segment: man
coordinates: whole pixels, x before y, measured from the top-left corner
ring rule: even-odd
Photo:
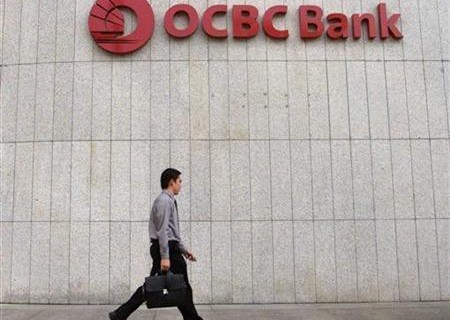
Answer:
[[[174,196],[180,193],[182,180],[180,176],[181,172],[172,168],[165,169],[161,176],[161,185],[162,191],[154,201],[152,207],[149,224],[149,234],[151,241],[150,253],[153,260],[153,265],[150,275],[153,276],[159,271],[171,271],[175,274],[179,273],[183,274],[187,286],[186,295],[186,301],[185,305],[178,308],[182,315],[184,320],[203,320],[198,314],[194,305],[193,300],[192,289],[189,283],[187,271],[187,266],[183,256],[191,261],[196,261],[196,258],[191,251],[187,249],[181,239],[179,224],[178,207]],[[136,289],[135,293],[131,296],[129,300],[114,311],[109,313],[110,320],[124,320],[142,304],[145,300],[142,285]]]

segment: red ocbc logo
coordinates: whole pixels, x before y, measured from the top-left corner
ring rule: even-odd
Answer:
[[[223,4],[212,5],[206,8],[201,19],[196,9],[188,4],[175,4],[166,11],[164,18],[164,28],[169,36],[180,39],[187,38],[195,33],[200,24],[205,34],[212,38],[227,38],[230,33],[236,39],[248,39],[256,36],[261,28],[267,36],[274,39],[285,39],[289,37],[290,30],[276,28],[274,22],[276,16],[285,16],[288,12],[288,5],[277,5],[267,8],[260,19],[258,8],[251,5],[232,5],[231,10],[231,32],[226,28],[218,29],[214,24],[214,18],[218,16],[225,16],[229,14],[227,5]],[[153,11],[147,0],[98,0],[91,11],[89,19],[89,28],[94,39],[98,45],[109,52],[123,54],[132,52],[145,45],[152,35],[155,27],[155,20]],[[324,35],[333,40],[345,40],[351,37],[356,40],[361,38],[365,28],[369,41],[378,38],[382,40],[391,37],[398,40],[404,37],[396,25],[400,18],[400,14],[396,13],[389,16],[385,2],[377,5],[377,13],[356,13],[349,16],[342,13],[332,13],[325,15],[321,7],[313,5],[300,5],[297,10],[298,16],[298,33],[301,39],[316,39]],[[124,17],[120,10],[121,6],[133,11],[137,18],[137,27],[130,35],[124,35]],[[175,18],[178,14],[187,17],[187,27],[180,29],[175,26]]]
[[[97,44],[103,49],[112,53],[118,53],[123,54],[132,52],[137,50],[146,44],[153,34],[154,28],[154,14],[152,9],[147,0],[98,0],[91,9],[88,23],[91,34]],[[136,29],[128,35],[123,36],[125,29],[125,21],[123,13],[120,11],[120,7],[129,9],[136,15],[137,23]]]

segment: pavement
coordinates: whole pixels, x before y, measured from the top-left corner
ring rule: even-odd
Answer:
[[[204,320],[313,320],[450,320],[450,301],[441,301],[437,302],[404,302],[362,303],[327,303],[305,304],[245,305],[196,305],[197,310]],[[115,309],[117,305],[58,305],[26,304],[0,304],[0,320],[108,320],[108,312]],[[153,309],[149,310],[143,305],[130,316],[127,320],[182,320],[182,316],[176,308]]]

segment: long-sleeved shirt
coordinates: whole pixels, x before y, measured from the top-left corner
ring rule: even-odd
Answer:
[[[160,248],[161,259],[170,258],[168,241],[171,240],[179,241],[179,247],[182,253],[187,253],[187,250],[181,239],[177,204],[173,194],[168,191],[163,189],[159,196],[154,200],[151,211],[149,225],[149,236],[154,239],[158,239]]]

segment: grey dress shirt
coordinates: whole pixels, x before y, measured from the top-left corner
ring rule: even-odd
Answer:
[[[162,259],[169,258],[169,248],[168,241],[171,240],[179,241],[179,246],[182,253],[187,253],[187,250],[181,239],[179,223],[178,209],[176,201],[173,195],[168,190],[163,189],[159,196],[154,200],[151,211],[149,225],[149,234],[150,238],[159,239],[160,253]]]

